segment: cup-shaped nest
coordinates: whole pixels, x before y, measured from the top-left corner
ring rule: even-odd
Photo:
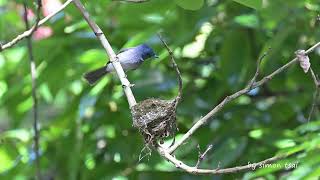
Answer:
[[[143,101],[134,106],[131,110],[133,118],[133,126],[139,129],[144,138],[146,144],[150,145],[155,146],[158,139],[162,143],[164,139],[169,136],[173,136],[176,131],[176,103],[177,103],[176,99],[172,100],[164,100],[152,98]]]

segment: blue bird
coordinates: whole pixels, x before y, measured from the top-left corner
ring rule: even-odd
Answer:
[[[137,69],[146,59],[152,58],[156,58],[158,57],[155,53],[152,48],[145,44],[141,44],[141,45],[134,47],[121,50],[117,55],[118,58],[120,63],[124,70],[125,71]],[[104,66],[102,67],[84,74],[84,77],[88,82],[91,85],[95,84],[99,79],[108,73],[109,73],[115,70],[111,62],[109,62]]]

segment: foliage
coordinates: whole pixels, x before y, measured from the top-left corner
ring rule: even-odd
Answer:
[[[179,131],[177,139],[190,128],[194,122],[213,108],[221,99],[245,86],[254,73],[257,59],[271,46],[271,50],[262,62],[260,78],[270,73],[294,57],[294,52],[298,49],[306,49],[319,41],[320,34],[318,17],[320,6],[317,0],[292,0],[288,1],[272,0],[236,0],[232,1],[212,0],[203,1],[153,0],[143,3],[129,3],[107,0],[83,1],[91,15],[104,32],[116,51],[145,42],[152,46],[160,56],[159,60],[145,62],[139,70],[128,72],[128,79],[135,84],[133,90],[138,102],[150,97],[170,99],[176,96],[178,87],[174,70],[171,68],[167,52],[155,34],[160,30],[173,50],[184,81],[182,102],[178,105],[177,118]],[[155,152],[149,157],[138,163],[138,158],[144,145],[138,130],[132,127],[130,111],[118,79],[110,74],[93,87],[82,80],[82,74],[106,63],[107,55],[75,7],[71,4],[46,25],[52,29],[53,33],[50,37],[33,42],[38,76],[39,115],[41,128],[40,145],[42,175],[59,179],[161,179],[168,178],[195,179],[199,177],[184,173],[163,159]],[[196,164],[198,155],[197,144],[203,150],[209,144],[213,144],[213,148],[200,166],[207,168],[227,167],[255,162],[272,156],[278,153],[289,153],[290,157],[277,163],[279,167],[263,167],[253,171],[222,175],[221,178],[230,179],[241,178],[248,179],[261,176],[271,179],[286,179],[315,178],[320,176],[320,120],[319,105],[309,123],[307,119],[311,106],[315,88],[310,74],[305,74],[298,65],[294,65],[262,87],[253,90],[230,104],[177,151],[177,157],[192,165]],[[34,173],[34,155],[33,146],[31,80],[26,44],[24,40],[14,47],[0,53],[0,179],[30,179]],[[0,43],[6,43],[25,30],[21,14],[20,1],[0,0]],[[312,67],[316,73],[320,71],[319,60],[320,51],[318,48],[310,57]],[[292,170],[285,169],[292,164]],[[35,9],[30,2],[29,7]]]

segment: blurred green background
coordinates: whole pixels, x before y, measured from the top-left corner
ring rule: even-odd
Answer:
[[[106,63],[107,55],[74,5],[70,4],[67,8],[45,24],[44,34],[35,34],[33,46],[37,67],[37,94],[39,98],[41,173],[47,179],[189,179],[249,179],[261,176],[265,179],[315,179],[320,176],[320,115],[318,104],[310,122],[307,121],[315,89],[310,73],[304,74],[302,69],[297,65],[291,67],[268,83],[233,101],[194,134],[190,140],[178,149],[176,156],[191,166],[196,164],[198,153],[197,144],[204,150],[208,144],[213,144],[213,148],[200,166],[204,168],[230,167],[256,162],[280,153],[292,154],[288,159],[277,162],[282,167],[260,168],[256,171],[242,172],[208,177],[191,175],[180,170],[159,156],[156,152],[139,162],[138,158],[144,145],[143,140],[138,131],[133,128],[129,109],[119,81],[115,74],[107,76],[94,86],[89,86],[82,78],[82,74]],[[320,5],[318,0],[176,0],[151,0],[145,3],[136,4],[105,0],[82,0],[92,17],[102,29],[115,50],[140,44],[145,42],[154,48],[160,56],[159,60],[145,62],[140,69],[127,73],[129,80],[135,84],[133,91],[138,102],[150,97],[169,99],[176,95],[178,89],[175,73],[170,64],[167,52],[156,35],[160,31],[173,50],[183,78],[183,99],[177,110],[178,138],[226,96],[243,88],[255,72],[256,61],[270,46],[271,50],[263,61],[259,78],[272,72],[293,58],[295,49],[306,49],[320,40],[320,23],[316,16],[320,13]],[[32,179],[34,175],[35,154],[33,148],[31,81],[29,62],[25,40],[13,47],[0,53],[0,179]],[[22,14],[21,0],[0,0],[0,42],[4,44],[25,30]],[[310,55],[312,67],[316,73],[320,70],[319,56],[320,48]],[[291,169],[286,169],[285,164],[298,162],[297,166]],[[35,7],[30,1],[28,5],[33,11]]]

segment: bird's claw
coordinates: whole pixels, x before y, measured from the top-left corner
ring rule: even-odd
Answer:
[[[136,85],[134,84],[129,84],[128,87],[132,87]],[[123,88],[127,87],[127,85],[122,85],[122,89]]]

